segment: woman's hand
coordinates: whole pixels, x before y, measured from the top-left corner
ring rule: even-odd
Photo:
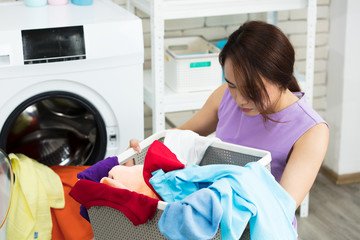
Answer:
[[[139,143],[139,140],[137,139],[131,139],[129,143],[129,148],[127,149],[131,148],[135,151],[138,152],[142,151],[141,150]]]
[[[129,141],[129,145],[128,149],[132,148],[134,151],[138,152],[142,151],[141,150],[139,143],[139,140],[137,139],[132,139]],[[135,165],[135,161],[136,160],[132,159],[122,165],[127,166],[131,166]]]

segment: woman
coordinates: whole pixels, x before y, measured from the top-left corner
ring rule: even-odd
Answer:
[[[226,82],[214,91],[200,111],[178,129],[191,130],[203,136],[208,135],[216,131],[216,136],[223,141],[271,151],[272,156],[271,171],[275,178],[280,184],[294,199],[298,207],[309,191],[314,182],[327,150],[329,135],[328,127],[324,120],[306,103],[304,94],[300,92],[300,89],[293,74],[295,55],[293,47],[285,35],[276,26],[258,21],[251,21],[245,23],[231,35],[219,56],[220,63],[223,68]],[[129,145],[135,149],[138,145],[137,140],[132,140]]]

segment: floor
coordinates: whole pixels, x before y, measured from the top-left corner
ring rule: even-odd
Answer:
[[[322,174],[319,174],[310,192],[309,211],[309,216],[306,218],[300,218],[297,212],[299,240],[360,240],[360,183],[357,183],[339,186],[334,184]],[[169,113],[166,114],[166,128],[171,128],[180,125],[189,119],[196,111],[187,111],[189,112]],[[151,110],[146,104],[144,108],[145,126],[145,137],[152,135],[152,117]]]
[[[298,226],[299,240],[310,240],[314,239],[319,240],[360,240],[360,183],[349,184],[340,186],[334,184],[327,178],[321,174],[319,174],[310,192],[309,215],[307,218],[302,218],[298,217]]]

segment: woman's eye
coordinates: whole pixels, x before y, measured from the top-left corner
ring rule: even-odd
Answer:
[[[229,88],[236,88],[236,85],[235,84],[231,82],[226,79],[225,78],[226,83],[227,83]]]
[[[231,88],[237,88],[235,86],[229,83],[228,82],[228,87]]]

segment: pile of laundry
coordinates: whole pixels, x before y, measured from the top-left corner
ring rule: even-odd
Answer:
[[[111,157],[101,161],[81,172],[77,176],[80,180],[76,183],[70,192],[71,196],[81,204],[80,212],[83,217],[88,220],[87,210],[93,206],[107,206],[121,211],[135,226],[145,224],[155,216],[159,200],[167,203],[158,223],[159,230],[167,239],[212,239],[221,226],[221,239],[239,239],[249,223],[251,239],[296,239],[297,234],[292,225],[295,212],[295,202],[290,196],[279,184],[267,169],[259,163],[252,162],[242,166],[223,164],[218,164],[199,166],[207,148],[215,141],[220,139],[202,137],[191,131],[173,130],[168,130],[163,143],[156,140],[150,145],[143,165],[127,166],[119,165],[117,157]]]
[[[94,237],[91,224],[79,215],[79,210],[80,204],[67,194],[78,180],[77,173],[81,172],[90,166],[55,166],[49,167],[23,154],[18,154],[10,153],[9,155],[14,173],[15,178],[11,204],[7,220],[6,235],[6,239],[12,239],[77,240],[77,239],[90,240]]]

